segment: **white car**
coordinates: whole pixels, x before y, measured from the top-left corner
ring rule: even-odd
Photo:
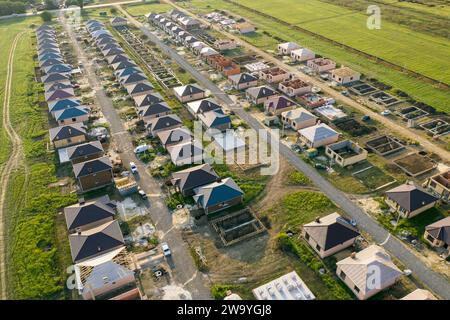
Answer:
[[[381,112],[381,115],[386,116],[390,115],[391,113],[391,111],[387,109]]]
[[[135,163],[134,162],[130,162],[130,169],[133,174],[138,173],[138,169]]]
[[[141,153],[146,151],[149,150],[149,145],[143,144],[144,145],[140,145],[135,148],[134,151],[135,154]]]
[[[164,256],[169,257],[167,256],[171,256],[171,251],[167,243],[165,242],[161,244],[161,246]]]

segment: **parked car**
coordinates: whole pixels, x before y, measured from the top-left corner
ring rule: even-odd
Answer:
[[[135,148],[134,151],[135,154],[141,153],[146,151],[150,148],[149,145],[145,144],[141,145],[140,145]]]
[[[146,193],[139,187],[138,188],[138,193],[140,197],[144,200],[146,200],[148,197]]]
[[[166,242],[165,242],[161,244],[161,246],[163,253],[165,257],[171,256],[171,252],[170,248]]]
[[[367,122],[371,120],[370,116],[366,115],[364,115],[361,119],[362,121]]]
[[[386,116],[390,115],[391,113],[391,111],[387,109],[381,112],[381,115]]]
[[[130,169],[133,174],[134,174],[138,173],[138,169],[135,163],[134,162],[130,162]]]

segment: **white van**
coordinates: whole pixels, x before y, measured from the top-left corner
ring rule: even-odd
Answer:
[[[144,145],[140,145],[135,148],[134,151],[135,154],[141,153],[146,151],[149,150],[150,146],[145,144]]]

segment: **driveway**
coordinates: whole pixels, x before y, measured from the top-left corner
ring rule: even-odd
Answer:
[[[150,209],[149,209],[151,217],[157,229],[163,232],[164,236],[161,240],[168,243],[172,251],[172,264],[173,268],[172,272],[174,280],[177,285],[183,285],[185,289],[189,291],[194,299],[211,299],[211,295],[208,287],[202,274],[198,271],[187,245],[182,238],[180,230],[174,228],[172,221],[172,217],[163,199],[162,194],[161,185],[149,174],[144,165],[136,156],[133,151],[132,137],[125,128],[111,100],[106,94],[95,71],[99,67],[88,58],[76,39],[76,36],[68,23],[64,23],[64,26],[75,47],[79,59],[85,68],[85,72],[91,85],[95,92],[96,104],[100,106],[104,115],[109,122],[112,138],[121,152],[120,156],[125,166],[129,167],[131,160],[137,164],[139,175],[137,180],[139,185],[149,196]]]
[[[402,262],[407,268],[412,270],[416,276],[436,293],[446,299],[450,299],[450,284],[446,278],[430,269],[399,240],[394,237],[389,237],[388,241],[385,241],[390,234],[359,207],[350,200],[344,193],[337,189],[323,177],[314,169],[298,157],[298,155],[291,150],[285,145],[280,142],[279,149],[280,154],[284,157],[297,169],[302,172],[311,179],[316,186],[351,218],[357,221],[359,228],[367,232],[371,235],[375,242],[382,244],[391,254]],[[120,9],[135,26],[136,26],[154,43],[180,66],[188,72],[202,85],[207,89],[219,100],[226,104],[229,108],[234,110],[235,114],[250,125],[254,130],[262,129],[267,130],[263,125],[242,108],[236,107],[231,98],[206,77],[193,67],[186,60],[170,47],[165,44],[141,23],[128,14],[126,11],[121,8]]]

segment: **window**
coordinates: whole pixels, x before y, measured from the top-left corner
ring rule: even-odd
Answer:
[[[310,235],[307,233],[305,233],[305,239],[308,240],[310,239]]]
[[[360,291],[360,290],[355,284],[354,288],[355,292],[359,293]]]
[[[316,250],[320,252],[321,251],[321,247],[317,244],[316,246]]]
[[[428,235],[427,238],[428,241],[433,242],[434,242],[435,239],[430,235]]]
[[[345,272],[343,271],[341,271],[339,275],[342,280],[345,280],[346,276]]]
[[[72,141],[71,137],[70,139],[69,137],[67,140],[67,143],[71,143]]]
[[[75,122],[76,122],[76,118],[72,118],[72,121]]]
[[[431,181],[430,186],[430,187],[435,188],[437,184],[436,183],[435,181]]]

